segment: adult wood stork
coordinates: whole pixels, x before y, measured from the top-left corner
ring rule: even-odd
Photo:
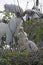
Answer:
[[[18,31],[19,31],[20,26],[22,25],[23,21],[20,16],[23,11],[21,10],[22,9],[15,5],[10,8],[10,6],[9,5],[5,5],[5,8],[7,10],[8,7],[8,10],[15,12],[16,15],[10,21],[8,24],[6,24],[2,22],[0,23],[0,43],[1,43],[1,39],[3,37],[3,35],[5,35],[6,34],[6,42],[9,45],[10,43],[12,43],[12,39],[14,39],[13,35],[14,36],[14,34],[17,35]],[[21,11],[18,10],[20,9]],[[15,9],[17,9],[15,10]],[[10,8],[10,9],[9,8]],[[10,9],[11,9],[11,10]],[[13,10],[14,9],[14,10]],[[19,12],[20,12],[20,13]]]

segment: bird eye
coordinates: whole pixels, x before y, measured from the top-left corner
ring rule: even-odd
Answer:
[[[29,48],[31,48],[31,45],[29,43]]]

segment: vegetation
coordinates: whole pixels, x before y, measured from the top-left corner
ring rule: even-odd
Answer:
[[[0,11],[1,14],[2,12],[3,16],[1,22],[3,19],[7,21],[7,24],[10,20],[14,15],[15,14],[8,11],[7,11],[3,10],[5,11]]]
[[[40,58],[37,54],[37,57],[35,53],[23,52],[24,53],[20,52],[14,52],[16,53],[12,52],[6,52],[8,51],[4,52],[6,51],[0,53],[0,65],[43,65],[43,58]]]
[[[29,39],[33,41],[40,47],[43,45],[43,19],[39,19],[39,22],[38,20],[28,21],[26,22],[25,31],[27,32],[28,36]]]

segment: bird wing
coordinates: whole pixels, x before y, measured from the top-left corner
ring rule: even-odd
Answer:
[[[9,4],[5,4],[4,6],[5,10],[16,14],[18,11],[21,15],[23,13],[23,9],[20,7],[16,5]]]

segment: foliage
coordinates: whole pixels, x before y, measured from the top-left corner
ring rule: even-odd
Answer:
[[[4,18],[8,23],[10,20],[14,15],[15,14],[8,11],[3,10],[5,11],[0,11],[0,13],[3,13],[2,21]]]
[[[22,62],[20,60],[20,56],[24,56],[27,57],[29,55],[26,55],[30,53],[26,52],[22,52],[24,53],[17,52],[13,53],[15,52],[9,52],[5,51],[7,52],[3,51],[5,52],[0,53],[0,64],[3,65],[15,65],[13,64],[18,65],[22,64]],[[19,58],[19,59],[18,60],[18,58]]]
[[[30,57],[33,56],[28,53],[26,52],[20,53],[22,52],[14,52],[16,53],[12,52],[3,52],[1,53],[0,54],[0,64],[3,65],[27,65],[25,64],[29,65],[29,63],[31,61],[32,63],[32,58]],[[31,58],[31,60],[29,61],[29,58]],[[27,54],[28,54],[28,55],[27,56]],[[33,57],[33,58],[34,58],[35,57]],[[28,62],[27,63],[27,61],[28,61]],[[31,64],[31,63],[30,63],[30,64]]]
[[[26,21],[25,31],[27,32],[28,36],[28,38],[36,43],[37,43],[38,46],[42,46],[43,45],[42,41],[43,43],[43,19],[39,19],[39,23],[38,21],[37,18],[36,20],[30,21]]]
[[[30,65],[40,65],[41,64],[42,65],[43,64],[43,58],[39,57],[38,53],[29,53],[29,52],[8,52],[6,51],[6,52],[5,51],[0,53],[0,65],[29,65],[30,64]],[[39,63],[41,63],[39,64]],[[37,54],[37,55],[36,55]]]

